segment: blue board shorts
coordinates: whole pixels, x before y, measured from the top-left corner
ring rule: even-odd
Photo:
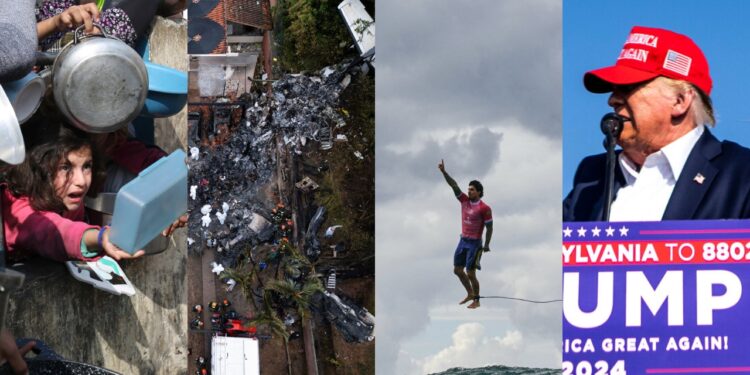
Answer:
[[[467,269],[473,269],[478,252],[482,251],[481,248],[481,239],[473,239],[461,237],[454,254],[454,266],[459,267],[464,267]],[[481,270],[481,266],[477,265],[476,269]]]

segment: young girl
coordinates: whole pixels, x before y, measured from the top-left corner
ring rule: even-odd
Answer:
[[[58,261],[75,260],[89,260],[106,254],[116,260],[140,257],[143,253],[142,249],[132,255],[118,248],[109,241],[109,228],[92,225],[85,223],[83,201],[90,187],[94,166],[93,146],[86,136],[62,126],[57,140],[34,147],[27,155],[24,163],[9,170],[6,179],[7,183],[2,185],[2,211],[8,256],[12,259],[19,259],[27,255],[36,254]]]

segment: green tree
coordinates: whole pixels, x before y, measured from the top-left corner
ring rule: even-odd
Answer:
[[[353,43],[343,19],[339,13],[337,6],[340,1],[324,0],[283,0],[278,3],[275,13],[277,39],[281,47],[280,54],[282,64],[288,69],[293,71],[308,70],[317,70],[340,61],[348,51],[346,47]]]
[[[262,289],[263,284],[257,274],[258,270],[256,265],[248,260],[246,260],[234,268],[227,268],[220,274],[220,278],[224,279],[227,278],[235,280],[236,284],[235,288],[239,287],[242,293],[252,304],[256,312],[258,309],[254,292],[254,281],[256,281]]]
[[[256,317],[250,321],[251,324],[255,324],[256,326],[263,325],[267,327],[271,332],[272,336],[276,336],[282,338],[285,350],[288,370],[288,375],[292,375],[291,362],[290,356],[288,348],[289,335],[283,322],[272,309],[270,303],[265,303],[264,308],[260,314],[256,315]],[[266,293],[264,293],[264,299],[266,299]]]

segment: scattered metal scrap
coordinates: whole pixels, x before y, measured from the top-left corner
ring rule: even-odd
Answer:
[[[319,185],[313,180],[310,177],[306,176],[301,180],[294,185],[299,189],[304,192],[309,192],[318,189]]]
[[[341,64],[321,70],[318,75],[285,75],[273,84],[273,95],[252,93],[242,97],[242,103],[219,101],[213,105],[213,116],[205,116],[198,112],[189,113],[190,135],[190,146],[199,149],[191,151],[190,196],[191,211],[190,232],[200,234],[191,236],[192,243],[189,247],[193,251],[199,251],[205,246],[220,249],[220,263],[228,267],[235,266],[242,250],[272,240],[272,232],[263,229],[263,221],[271,221],[267,203],[256,199],[260,187],[268,183],[276,167],[274,148],[277,141],[283,142],[289,151],[300,153],[309,140],[319,142],[322,149],[330,149],[333,144],[332,130],[347,125],[341,112],[338,108],[340,93],[349,85],[351,64]],[[239,105],[244,107],[244,117],[235,124],[227,109]],[[211,147],[208,138],[213,138],[230,128],[231,134],[223,142]],[[200,208],[208,205],[211,210],[209,214],[200,214]],[[319,253],[319,245],[312,250],[313,259]],[[228,204],[228,210],[221,209],[222,202]]]
[[[354,302],[346,301],[341,297],[326,290],[325,292],[316,294],[314,304],[339,331],[347,342],[361,342],[372,341],[374,337],[373,332],[375,324],[375,318],[367,309],[357,306]]]
[[[189,229],[192,237],[188,239],[190,251],[199,252],[205,247],[217,249],[217,265],[233,269],[244,257],[249,256],[262,272],[273,259],[262,259],[255,251],[256,246],[265,243],[283,244],[291,233],[292,220],[283,206],[271,208],[260,192],[277,170],[276,150],[281,146],[288,152],[300,154],[310,141],[317,142],[320,150],[332,149],[335,130],[346,126],[342,110],[338,109],[340,93],[351,81],[350,71],[367,71],[353,69],[350,63],[322,69],[318,75],[287,75],[273,83],[273,95],[253,93],[243,96],[239,102],[228,103],[220,102],[212,104],[213,116],[206,116],[206,111],[189,113],[190,172],[189,176],[190,212]],[[366,310],[344,301],[336,295],[318,293],[320,309],[349,342],[362,342],[372,340],[374,318]],[[304,254],[314,263],[321,254],[320,228],[325,220],[325,208],[320,206],[308,225],[304,241]],[[242,118],[237,121],[231,113],[219,109],[227,105],[244,107]],[[316,188],[316,183],[307,177],[303,188]],[[328,165],[307,166],[320,172],[326,170]],[[346,137],[336,137],[339,147]],[[226,132],[226,136],[218,137],[217,132]],[[279,252],[275,249],[269,254],[277,256]],[[285,173],[283,166],[278,172]]]
[[[324,206],[320,206],[310,221],[305,237],[305,241],[304,248],[306,256],[313,261],[317,260],[320,255],[321,250],[320,248],[321,244],[318,238],[318,232],[326,217],[326,210]]]

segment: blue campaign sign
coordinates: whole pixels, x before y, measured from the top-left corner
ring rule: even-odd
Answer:
[[[601,222],[563,223],[563,374],[589,375],[620,374],[697,374],[750,373],[750,220],[727,220],[723,221],[686,221],[605,223]]]

